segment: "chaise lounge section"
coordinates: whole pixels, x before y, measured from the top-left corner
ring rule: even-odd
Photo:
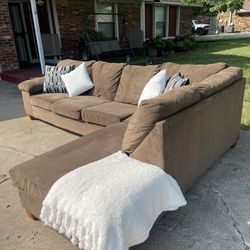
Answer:
[[[171,63],[153,66],[132,66],[100,62],[90,62],[88,68],[96,88],[81,96],[70,98],[65,94],[44,94],[42,88],[43,78],[27,81],[19,85],[22,94],[27,115],[47,122],[62,128],[85,136],[17,166],[9,171],[14,184],[18,189],[23,207],[35,217],[39,218],[42,202],[52,185],[61,177],[67,173],[79,167],[115,153],[121,149],[135,159],[157,166],[176,179],[183,192],[187,191],[207,170],[221,155],[238,141],[245,82],[242,69],[233,67],[229,67],[222,63],[206,65],[182,65]],[[190,85],[163,94],[156,98],[145,100],[137,107],[140,94],[149,79],[161,69],[166,69],[169,76],[179,71],[182,76],[189,78]],[[59,65],[80,64],[81,62],[66,60],[59,63]],[[103,80],[103,75],[109,75],[108,81]],[[103,88],[100,84],[106,84]]]

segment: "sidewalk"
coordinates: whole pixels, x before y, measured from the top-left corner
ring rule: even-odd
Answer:
[[[242,131],[237,146],[225,153],[199,182],[185,195],[188,205],[174,212],[166,212],[153,228],[147,241],[139,246],[135,246],[130,250],[184,250],[188,249],[199,250],[244,250],[249,249],[250,243],[250,132]],[[26,212],[21,206],[17,191],[8,176],[9,169],[21,163],[38,156],[52,149],[78,138],[77,136],[36,120],[32,121],[25,117],[20,94],[16,85],[0,81],[0,219],[0,249],[7,250],[46,250],[50,249],[57,250],[77,250],[70,242],[54,231],[44,226],[39,222],[33,221],[27,217]]]
[[[17,85],[1,80],[0,81],[0,121],[2,121],[19,117],[25,116],[24,110],[23,108],[23,104],[20,91],[18,89]]]
[[[250,32],[245,32],[243,33],[224,33],[209,35],[200,36],[196,36],[195,39],[197,41],[211,41],[226,40],[241,39],[246,38],[250,38]]]

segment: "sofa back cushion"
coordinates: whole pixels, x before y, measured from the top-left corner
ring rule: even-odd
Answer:
[[[75,65],[77,67],[84,62],[79,60],[66,59],[64,60],[62,60],[58,62],[57,66],[62,66]],[[92,79],[92,66],[95,61],[93,60],[89,61],[84,61],[87,68],[89,74]]]
[[[170,116],[176,113],[201,100],[200,94],[196,88],[191,86],[184,86],[181,88],[172,90],[167,92],[156,98],[145,100],[140,105],[130,119],[123,141],[122,146],[122,151],[131,154],[141,143],[150,132],[158,121],[165,119]]]
[[[100,62],[95,62],[92,67],[92,71],[93,81],[95,86],[94,91],[94,95],[98,97],[102,97],[109,100],[113,101],[116,94],[117,90],[120,80],[122,72],[123,69],[126,64],[122,63],[111,63],[99,61]]]
[[[121,77],[120,83],[115,97],[115,101],[120,102],[136,105],[137,105],[141,94],[145,86],[150,79],[161,70],[159,65],[140,66],[128,65],[127,65],[123,70]]]
[[[168,62],[163,64],[162,65],[162,69],[166,69],[168,74],[171,78],[175,73],[180,72],[182,77],[187,78],[189,78],[190,84],[197,83],[202,81],[208,77],[217,73],[226,68],[227,66],[226,64],[221,62],[217,63],[203,65],[201,64],[194,65],[196,64],[179,64]]]

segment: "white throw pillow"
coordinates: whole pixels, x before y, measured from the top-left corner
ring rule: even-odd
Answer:
[[[85,63],[83,63],[80,65],[74,70],[67,74],[62,75],[61,77],[63,81],[65,84],[69,97],[77,96],[91,89],[94,85],[92,81],[89,76]]]
[[[142,101],[148,99],[154,98],[159,96],[164,91],[168,78],[169,78],[166,72],[166,70],[161,70],[161,71],[152,77],[148,82],[144,88],[139,99],[138,106],[139,106]]]

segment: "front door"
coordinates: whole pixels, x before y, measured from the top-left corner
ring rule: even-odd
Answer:
[[[175,6],[169,6],[169,34],[167,35],[172,36],[176,36],[176,32],[177,24],[176,26],[177,20],[177,7]]]
[[[14,35],[19,62],[20,68],[26,67],[34,63],[38,63],[39,61],[34,28],[30,2],[25,0],[23,1],[13,3],[9,3],[9,9],[12,22],[13,31]],[[37,5],[38,18],[40,27],[41,34],[45,34],[56,33],[55,24],[52,7],[52,0],[43,0],[41,5]]]
[[[153,35],[153,5],[149,4],[146,4],[145,7],[145,34],[146,38],[151,38]]]
[[[26,38],[26,34],[23,17],[21,7],[19,3],[10,3],[9,6],[10,13],[13,29],[14,37],[18,56],[20,67],[22,68],[26,66],[30,63],[27,40]]]

